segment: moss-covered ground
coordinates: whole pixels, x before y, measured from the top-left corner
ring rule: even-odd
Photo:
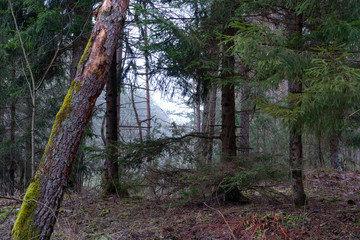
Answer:
[[[360,172],[347,172],[343,173],[333,170],[323,169],[307,171],[305,182],[306,191],[309,197],[307,206],[302,208],[294,208],[291,203],[289,183],[283,183],[271,188],[261,188],[245,193],[251,198],[252,202],[246,205],[234,204],[219,204],[214,200],[210,200],[204,204],[201,200],[191,204],[169,208],[168,206],[175,202],[175,199],[153,199],[136,195],[129,198],[120,198],[114,195],[106,198],[100,198],[97,194],[90,192],[82,194],[67,194],[63,203],[61,209],[52,239],[157,239],[234,239],[297,239],[360,239]],[[0,200],[0,212],[6,212],[6,218],[0,218],[0,239],[8,239],[12,225],[15,219],[15,211],[9,214],[10,209],[16,204],[12,201],[6,200]]]

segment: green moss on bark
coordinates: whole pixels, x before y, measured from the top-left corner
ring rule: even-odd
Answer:
[[[22,205],[12,231],[12,239],[17,240],[38,239],[38,231],[34,227],[34,217],[40,193],[41,188],[38,175],[36,175],[33,182],[29,186],[25,195],[24,200],[25,200]],[[59,134],[59,128],[62,122],[69,117],[69,114],[72,110],[72,97],[74,92],[78,92],[82,84],[75,79],[72,83],[63,103],[61,108],[56,116],[55,122],[52,129],[50,137],[40,164],[39,165],[38,169],[43,168],[44,164],[44,160],[47,153],[52,150],[55,146],[54,138]]]
[[[40,185],[38,177],[36,176],[33,181],[27,189],[24,199],[24,201],[19,212],[12,231],[12,240],[21,240],[34,239],[38,239],[38,230],[34,226],[34,216],[40,194]]]
[[[59,111],[56,116],[54,125],[53,126],[48,143],[45,149],[45,153],[43,157],[39,166],[40,167],[41,167],[44,159],[45,154],[51,149],[54,147],[54,139],[59,133],[59,128],[62,122],[69,117],[69,113],[73,111],[72,102],[72,98],[74,93],[79,91],[82,84],[75,79],[73,81],[67,94]]]
[[[79,69],[79,68],[83,62],[87,59],[88,59],[89,55],[90,54],[88,50],[91,45],[92,41],[92,36],[91,36],[86,46],[83,54],[78,64],[77,68]]]

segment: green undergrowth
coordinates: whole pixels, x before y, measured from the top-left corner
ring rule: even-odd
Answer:
[[[16,211],[17,206],[5,206],[1,208],[0,209],[0,220],[4,220],[17,211],[17,209]]]
[[[122,200],[122,204],[126,206],[130,206],[136,204],[140,204],[144,202],[143,200],[144,200],[143,198],[133,197],[135,198],[131,197],[133,198],[125,198]]]

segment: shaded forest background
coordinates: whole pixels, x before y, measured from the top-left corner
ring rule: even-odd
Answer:
[[[137,0],[131,2],[126,20],[110,70],[105,89],[98,100],[76,156],[66,191],[78,193],[94,190],[101,191],[103,197],[113,194],[122,197],[141,195],[157,200],[175,197],[181,204],[206,200],[249,203],[251,198],[247,191],[257,187],[270,187],[279,182],[292,181],[291,200],[297,207],[307,204],[303,183],[303,169],[332,168],[341,171],[358,171],[360,163],[359,107],[360,97],[359,45],[360,29],[358,1],[323,1],[301,0],[296,1],[168,0],[149,1]],[[34,177],[48,140],[56,114],[81,63],[80,59],[88,43],[100,1],[86,0],[42,1],[38,0],[14,1],[0,0],[0,62],[0,99],[0,196],[22,196]],[[173,113],[162,110],[162,104],[155,104],[150,96],[161,93],[165,100],[174,98],[177,104],[186,104],[191,111],[182,113],[175,109]],[[187,120],[172,121],[172,114],[178,114]]]

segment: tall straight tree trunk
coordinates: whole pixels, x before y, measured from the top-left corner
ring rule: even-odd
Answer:
[[[32,98],[32,105],[31,124],[31,178],[34,178],[35,170],[35,131],[36,113],[36,91],[33,91]]]
[[[331,166],[333,169],[342,170],[342,165],[341,161],[339,157],[339,138],[336,136],[332,136],[330,140],[330,160]]]
[[[134,84],[130,84],[131,97],[131,101],[134,112],[135,118],[138,126],[139,134],[139,139],[142,144],[143,140],[142,125],[142,121],[140,120],[138,112],[136,106],[135,97],[134,95],[135,89],[133,85]]]
[[[97,98],[100,94],[106,81],[107,74],[111,64],[121,30],[123,26],[129,4],[129,0],[104,0],[98,10],[97,17],[90,39],[79,64],[76,75],[66,96],[62,106],[56,117],[54,125],[46,148],[38,169],[34,178],[27,190],[22,205],[12,231],[12,239],[50,239],[65,189],[71,170],[73,161],[75,157],[80,141],[93,110]]]
[[[229,78],[233,77],[234,59],[232,56],[227,56],[224,61],[223,70],[224,74],[222,74],[221,79],[223,81],[229,81],[222,88],[221,98],[222,116],[221,141],[222,145],[221,150],[221,158],[222,162],[229,162],[233,161],[236,156],[237,151],[236,142],[235,112],[235,89],[234,85]]]
[[[117,147],[115,146],[118,139],[118,131],[117,108],[117,63],[117,59],[116,54],[114,54],[112,63],[109,72],[106,87],[106,143],[107,157],[105,163],[105,175],[106,185],[104,190],[104,194],[116,193],[119,185],[119,181],[118,177],[119,171],[119,165],[117,159]]]
[[[250,151],[250,136],[249,132],[250,128],[250,114],[249,103],[250,87],[246,85],[245,87],[244,85],[241,91],[241,102],[240,123],[240,154],[244,157],[249,157]]]
[[[147,125],[147,131],[146,138],[149,139],[150,139],[151,129],[151,117],[150,98],[150,87],[149,80],[150,82],[149,75],[149,63],[150,65],[149,58],[149,53],[148,48],[147,50],[149,44],[148,35],[148,29],[146,23],[146,16],[145,14],[145,19],[144,34],[143,34],[145,49],[144,53],[145,59],[145,73],[146,93],[146,99],[147,119],[146,118]],[[146,13],[146,11],[147,6],[146,5],[146,1],[143,1],[142,3],[145,10]]]
[[[222,145],[221,150],[221,162],[235,168],[238,167],[236,159],[237,153],[236,136],[235,115],[236,111],[235,106],[235,87],[231,79],[234,75],[234,68],[235,60],[233,56],[226,56],[223,63],[224,63],[221,76],[221,80],[226,82],[225,86],[222,87],[222,96],[221,100],[222,114],[222,120],[221,141]],[[231,202],[235,202],[246,203],[249,201],[241,192],[237,187],[228,187],[225,191],[225,200]]]
[[[9,171],[9,192],[12,196],[13,195],[15,191],[15,182],[16,162],[16,158],[15,154],[16,150],[15,143],[16,119],[15,121],[16,113],[16,100],[15,98],[11,98],[10,115],[10,152],[9,157],[10,159],[8,173]],[[15,82],[15,76],[16,72],[14,67],[12,72],[13,76],[12,77],[12,82]]]
[[[220,52],[223,56],[220,62],[220,79],[223,83],[221,91],[221,114],[222,124],[220,137],[221,139],[221,162],[233,162],[237,154],[236,137],[235,114],[236,114],[235,103],[235,87],[233,83],[233,78],[235,74],[235,57],[226,52],[233,44],[234,43],[228,43],[225,45],[220,47]],[[227,28],[223,31],[225,35],[233,36],[235,34],[235,30],[232,28]]]
[[[118,131],[117,129],[118,136],[118,140],[120,140],[121,131],[119,126],[121,125],[121,117],[120,119],[121,113],[121,87],[122,79],[121,81],[122,74],[123,56],[123,47],[124,29],[122,29],[121,36],[119,40],[119,43],[116,52],[116,57],[117,57],[116,61],[117,65],[116,67],[118,84],[117,104],[117,111]]]
[[[24,153],[25,156],[23,160],[23,173],[24,171],[23,178],[23,183],[22,181],[23,186],[23,190],[25,190],[28,185],[28,184],[31,179],[31,158],[32,154],[31,135],[30,137],[31,131],[31,115],[32,109],[31,98],[27,98],[26,101],[26,114],[28,118],[27,124],[30,128],[26,129],[28,130],[26,136],[25,146]]]
[[[146,92],[146,101],[147,117],[146,121],[147,123],[147,131],[146,138],[149,139],[150,139],[151,135],[151,116],[150,97],[150,92],[149,73],[149,62],[147,54],[145,57],[145,65],[146,63],[145,70],[145,74]],[[146,29],[145,27],[145,32],[147,32]],[[147,40],[146,43],[147,45]]]
[[[321,169],[322,168],[326,167],[325,166],[325,164],[322,152],[321,137],[322,136],[318,136],[318,156]]]
[[[204,138],[201,140],[202,154],[202,163],[205,164],[210,164],[212,163],[213,151],[213,141],[212,137],[214,136],[215,120],[215,115],[217,91],[216,87],[212,87],[209,91],[205,100],[202,121],[202,133],[207,134],[205,135],[209,138]]]
[[[289,147],[289,160],[292,176],[292,181],[293,199],[295,206],[301,206],[305,205],[306,201],[306,195],[304,191],[303,181],[303,177],[302,164],[303,166],[302,157],[303,159],[302,152],[302,134],[300,130],[295,126],[290,126]],[[293,19],[295,20],[295,32],[289,29],[291,34],[297,33],[300,35],[302,34],[303,20],[302,15],[296,15],[296,17],[294,13],[289,14],[290,20]],[[290,94],[300,94],[302,91],[302,82],[295,80],[289,80],[288,82]],[[295,107],[297,106],[295,102],[290,102],[289,105],[291,107]],[[290,27],[292,23],[293,25],[293,21],[290,21]],[[295,19],[292,17],[295,16]]]
[[[236,144],[235,111],[235,92],[233,84],[228,84],[222,88],[222,97],[221,101],[222,111],[222,120],[221,143],[222,141],[221,155],[222,161],[233,161],[236,156]]]
[[[196,132],[200,132],[201,128],[201,114],[200,105],[200,101],[198,98],[195,103],[195,107],[196,121]]]
[[[10,185],[9,192],[12,196],[13,195],[15,191],[15,175],[17,166],[16,157],[15,135],[16,125],[15,114],[16,116],[16,99],[12,99],[11,102],[11,112],[10,131],[10,145],[11,143],[10,150],[10,154],[9,171]]]
[[[201,130],[201,119],[200,102],[200,85],[198,80],[194,80],[195,88],[196,93],[195,94],[194,108],[195,120],[195,124],[196,128],[195,130],[196,132],[200,132]]]

